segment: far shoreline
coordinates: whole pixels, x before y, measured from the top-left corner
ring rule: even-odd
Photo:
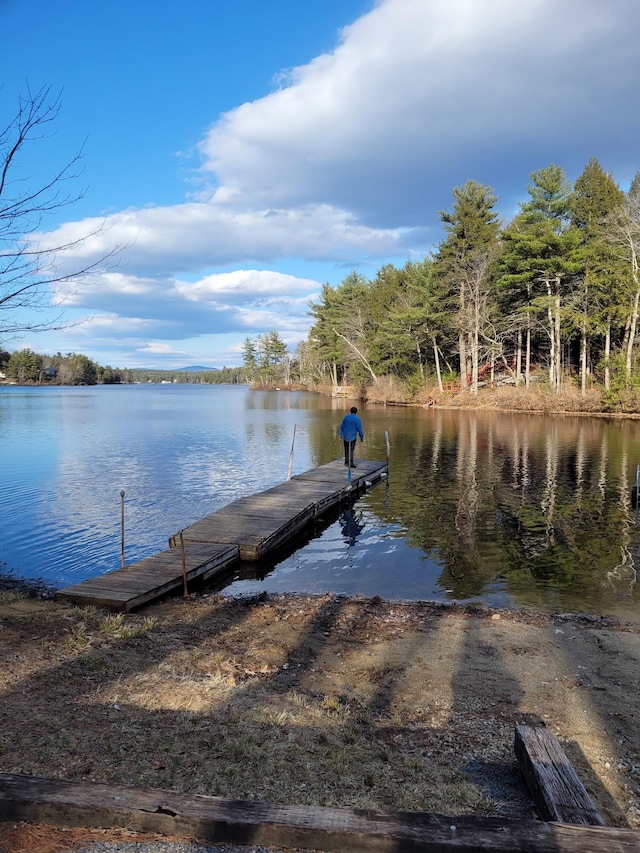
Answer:
[[[572,416],[623,419],[640,419],[640,390],[630,389],[619,393],[618,399],[607,408],[603,398],[605,391],[597,386],[583,394],[569,382],[560,393],[553,392],[541,382],[529,387],[510,385],[480,388],[476,395],[468,389],[463,391],[441,391],[436,387],[422,389],[414,395],[408,395],[401,383],[395,387],[393,382],[378,385],[370,384],[358,386],[345,386],[349,393],[339,395],[345,402],[358,402],[362,404],[424,409],[460,411],[493,411],[502,413],[559,416]],[[145,383],[98,383],[90,385],[77,385],[43,382],[19,382],[0,378],[0,391],[4,388],[63,388],[112,387],[148,385],[231,385],[226,383],[163,382],[159,380]],[[297,383],[272,385],[257,383],[233,383],[242,385],[256,391],[271,392],[304,392],[330,397],[337,397],[330,385],[322,384],[311,387],[304,387]]]

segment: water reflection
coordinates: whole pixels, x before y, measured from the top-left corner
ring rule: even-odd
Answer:
[[[342,513],[339,520],[342,535],[350,547],[354,546],[358,537],[365,528],[362,511],[356,511],[351,507]]]
[[[308,542],[252,578],[239,576],[228,593],[262,590],[332,592],[402,598],[432,598],[625,613],[638,602],[637,566],[640,541],[630,494],[640,456],[640,442],[636,421],[370,406],[361,408],[367,438],[360,451],[368,458],[386,459],[385,431],[392,442],[389,478],[312,535]],[[295,427],[293,475],[341,456],[337,427],[349,402],[303,394],[252,392],[243,387],[168,386],[80,389],[0,389],[0,420],[3,430],[0,511],[12,522],[3,539],[3,559],[22,576],[44,577],[62,585],[119,567],[119,491],[126,490],[126,558],[128,563],[165,548],[170,534],[234,500],[280,483],[286,478]]]
[[[366,409],[367,455],[384,458],[384,430],[391,432],[392,449],[389,481],[362,498],[357,505],[367,523],[366,554],[358,584],[337,577],[349,566],[349,557],[334,546],[345,538],[342,524],[335,525],[276,569],[261,588],[280,589],[284,576],[302,589],[312,585],[310,567],[321,559],[319,550],[332,556],[333,591],[366,594],[377,592],[388,597],[485,600],[497,605],[513,603],[563,609],[634,614],[639,593],[636,573],[639,539],[630,497],[630,475],[640,454],[634,423],[611,420],[472,412]],[[389,552],[386,543],[401,538],[402,549]]]

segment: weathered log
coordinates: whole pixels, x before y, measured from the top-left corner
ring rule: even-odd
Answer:
[[[343,853],[431,853],[437,851],[495,851],[499,853],[595,853],[606,849],[607,853],[636,853],[640,848],[640,833],[633,830],[466,816],[452,818],[424,812],[385,812],[306,806],[288,806],[93,783],[77,783],[0,773],[0,820],[22,820],[36,823],[104,828],[125,827],[130,830],[176,835],[213,843],[220,842],[313,849]]]
[[[515,734],[515,753],[537,809],[542,819],[566,823],[593,826],[605,826],[604,821],[601,817],[555,736],[545,727],[517,726]]]

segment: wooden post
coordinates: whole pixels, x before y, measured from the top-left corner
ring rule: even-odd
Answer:
[[[287,481],[291,480],[292,469],[294,450],[294,446],[296,430],[296,425],[294,425],[293,437],[292,442],[289,460],[287,477]]]
[[[184,541],[183,534],[183,529],[181,529],[179,535],[180,544],[181,552],[182,566],[183,578],[183,592],[184,596],[188,596],[188,585],[187,581],[186,560]]]
[[[386,459],[387,465],[388,467],[390,456],[390,450],[389,435],[388,431],[385,430],[384,434],[385,438],[386,448]]]
[[[635,523],[637,527],[638,521],[638,509],[640,502],[640,465],[637,465],[636,475],[635,498]]]
[[[120,493],[121,501],[121,568],[124,569],[125,567],[125,541],[124,518],[124,505],[125,491],[121,489]]]

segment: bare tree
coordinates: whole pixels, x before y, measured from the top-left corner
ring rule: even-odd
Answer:
[[[497,243],[487,247],[470,251],[457,265],[457,275],[460,291],[460,307],[457,315],[460,334],[465,339],[465,351],[471,363],[471,393],[478,394],[479,362],[482,349],[490,354],[493,360],[495,349],[495,333],[493,327],[491,297],[491,270],[498,252]]]
[[[60,329],[73,324],[64,321],[61,304],[63,300],[62,289],[79,282],[87,282],[91,275],[104,270],[106,262],[121,250],[119,246],[97,259],[70,269],[64,263],[64,254],[71,254],[90,238],[100,233],[102,229],[95,230],[78,239],[53,245],[40,245],[36,238],[47,217],[78,201],[83,194],[66,193],[67,184],[78,177],[82,149],[63,167],[54,171],[49,178],[34,186],[20,174],[21,159],[30,144],[47,138],[47,131],[60,112],[60,95],[52,95],[50,86],[33,93],[27,86],[27,94],[20,97],[16,114],[0,133],[0,340],[16,339],[21,333]]]
[[[341,339],[346,343],[350,360],[363,366],[365,370],[369,373],[374,383],[378,384],[378,378],[373,369],[370,362],[367,350],[366,335],[366,318],[364,313],[360,306],[356,306],[348,318],[346,318],[343,325],[344,333],[340,332],[334,326],[333,330],[337,337]]]
[[[614,245],[620,257],[628,267],[631,279],[627,293],[628,303],[623,349],[627,377],[631,376],[633,350],[637,334],[637,329],[640,312],[640,172],[633,180],[630,190],[622,204],[612,212],[607,221],[608,228],[606,239]]]

